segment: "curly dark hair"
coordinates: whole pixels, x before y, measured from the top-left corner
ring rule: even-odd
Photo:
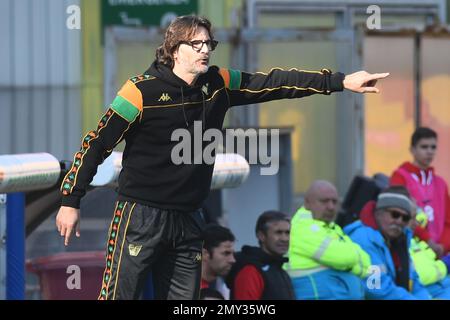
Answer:
[[[174,66],[173,54],[178,47],[181,41],[189,41],[196,33],[199,27],[204,27],[208,32],[212,41],[213,37],[211,29],[211,24],[209,20],[203,17],[199,17],[194,15],[190,15],[186,16],[181,16],[172,21],[165,33],[164,41],[156,50],[156,57],[157,61],[171,68]]]

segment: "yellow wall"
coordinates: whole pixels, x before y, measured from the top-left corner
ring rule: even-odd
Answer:
[[[365,166],[367,175],[372,175],[379,172],[389,175],[404,161],[411,160],[408,150],[410,137],[414,129],[414,102],[413,73],[413,37],[366,37],[364,45],[364,68],[370,72],[390,72],[390,77],[378,83],[381,93],[376,95],[365,95]]]
[[[103,50],[101,44],[101,24],[100,18],[101,0],[82,0],[81,4],[82,16],[82,108],[82,134],[97,127],[97,124],[104,109],[103,100]]]
[[[336,134],[337,130],[337,104],[335,95],[327,96],[318,95],[299,99],[291,99],[281,100],[260,104],[259,120],[261,126],[271,126],[278,127],[291,126],[295,128],[292,134],[292,150],[294,193],[299,194],[305,192],[309,185],[316,179],[325,179],[337,184],[336,160],[337,148]],[[285,69],[294,68],[310,70],[318,70],[325,68],[336,69],[335,52],[335,46],[329,42],[303,42],[290,42],[263,44],[258,46],[259,58],[259,71],[267,72],[271,67],[281,67]],[[281,46],[284,50],[279,50]],[[276,56],[272,52],[277,52]]]
[[[409,150],[411,136],[415,128],[415,110],[413,74],[414,69],[413,52],[413,37],[367,37],[364,45],[365,59],[365,68],[369,71],[387,71],[391,73],[390,77],[378,84],[381,91],[380,95],[367,95],[365,106],[365,156],[366,174],[371,175],[380,172],[389,175],[403,162],[413,160]],[[439,174],[450,182],[450,113],[448,106],[450,98],[450,58],[448,54],[450,47],[450,38],[423,38],[422,43],[422,90],[421,113],[421,125],[430,127],[439,134],[437,155],[433,165]]]
[[[337,184],[337,172],[336,161],[338,142],[336,138],[337,126],[337,103],[335,95],[328,96],[314,95],[316,96],[299,99],[287,99],[260,104],[259,115],[260,126],[271,126],[278,127],[291,126],[295,128],[292,134],[292,151],[294,191],[297,195],[303,193],[315,179],[325,179]],[[265,43],[258,45],[258,71],[267,72],[271,67],[294,68],[309,70],[319,70],[326,67],[336,72],[336,46],[333,42],[321,41],[302,41],[291,42]],[[263,28],[286,27],[332,27],[336,23],[333,15],[321,15],[313,18],[307,15],[300,17],[296,14],[289,15],[265,14],[259,18],[259,26]]]
[[[450,37],[440,38],[427,37],[422,40],[423,50],[423,61],[422,66],[423,72],[422,76],[423,80],[422,85],[422,125],[430,127],[438,133],[438,146],[436,158],[433,164],[438,174],[442,176],[450,184],[450,110],[449,106],[450,98],[450,54]]]

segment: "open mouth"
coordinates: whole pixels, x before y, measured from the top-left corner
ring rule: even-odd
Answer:
[[[208,65],[209,63],[209,58],[203,58],[205,59],[200,59],[199,62],[203,65]]]

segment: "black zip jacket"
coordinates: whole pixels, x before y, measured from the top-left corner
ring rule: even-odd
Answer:
[[[159,208],[191,211],[200,207],[209,193],[214,165],[202,164],[175,164],[170,155],[181,138],[171,139],[174,129],[187,129],[193,138],[194,121],[201,121],[201,131],[212,128],[221,129],[226,112],[230,107],[286,98],[297,98],[317,93],[326,94],[336,91],[342,91],[344,74],[340,73],[332,74],[327,68],[320,71],[301,71],[294,69],[287,71],[277,68],[272,69],[268,74],[258,72],[254,74],[211,66],[207,72],[199,76],[192,87],[174,74],[170,68],[154,62],[144,74],[129,79],[121,89],[100,121],[97,129],[88,133],[83,139],[81,149],[75,154],[73,166],[62,182],[61,189],[63,196],[62,205],[78,208],[80,201],[97,170],[97,166],[110,154],[116,145],[125,138],[126,144],[122,161],[122,169],[119,179],[119,200],[131,201]],[[191,152],[191,160],[196,156]]]
[[[272,256],[263,251],[260,247],[247,246],[243,246],[241,252],[236,253],[236,261],[226,278],[226,283],[230,291],[230,299],[235,301],[235,284],[236,278],[241,270],[247,265],[251,265],[257,268],[258,271],[264,279],[264,290],[261,297],[261,300],[296,300],[295,294],[291,280],[286,271],[282,269],[283,264],[288,262],[288,258],[282,257]]]

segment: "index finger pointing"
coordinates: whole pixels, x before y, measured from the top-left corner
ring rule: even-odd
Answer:
[[[376,74],[372,74],[368,76],[368,80],[374,80],[386,78],[391,73],[374,73]]]
[[[72,227],[68,227],[65,232],[65,245],[66,247],[69,243],[69,241],[73,231],[73,228]]]

